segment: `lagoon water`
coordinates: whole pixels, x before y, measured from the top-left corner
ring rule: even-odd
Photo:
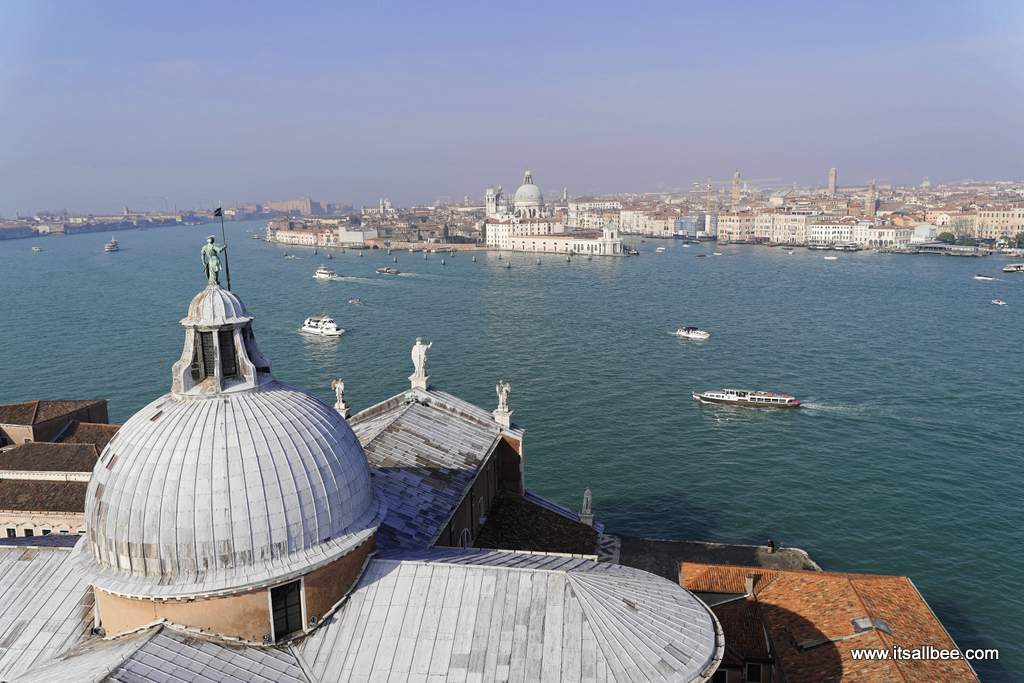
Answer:
[[[1024,583],[1024,515],[1021,504],[1024,379],[1020,361],[1024,330],[1024,274],[1001,274],[1002,259],[966,259],[857,253],[826,262],[821,253],[738,246],[709,247],[647,240],[640,258],[592,260],[514,255],[443,256],[394,252],[403,275],[386,278],[373,270],[392,261],[381,251],[336,253],[332,262],[306,248],[276,246],[248,238],[263,222],[241,222],[227,225],[233,287],[254,314],[257,338],[279,378],[333,401],[331,378],[345,377],[349,402],[359,410],[408,387],[410,346],[417,335],[434,342],[428,366],[432,384],[487,408],[495,404],[494,380],[510,380],[515,421],[524,426],[527,486],[568,506],[577,506],[585,486],[593,488],[595,511],[613,533],[745,543],[779,542],[804,548],[827,569],[910,575],[961,647],[999,647],[1001,661],[975,663],[984,680],[1009,680],[1024,667],[1024,629],[1018,592]],[[122,252],[103,254],[104,234],[0,242],[0,402],[45,398],[109,398],[112,421],[120,421],[169,388],[171,363],[179,356],[183,334],[177,323],[203,282],[199,248],[213,225],[118,232]],[[741,411],[696,405],[689,393],[724,386],[787,391],[805,401],[800,412]],[[297,334],[304,316],[331,313],[349,333],[339,341]],[[713,332],[708,342],[681,341],[669,334],[678,324],[694,324]],[[312,271],[323,262],[347,277],[335,282],[313,281]],[[993,283],[973,280],[976,271],[995,275]]]

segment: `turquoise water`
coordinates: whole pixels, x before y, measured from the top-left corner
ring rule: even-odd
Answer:
[[[667,241],[661,255],[648,240],[640,258],[575,261],[525,256],[447,256],[397,253],[401,277],[375,276],[374,268],[392,262],[381,252],[338,254],[330,263],[308,249],[278,247],[247,238],[262,222],[228,224],[233,287],[256,316],[256,334],[278,377],[333,401],[332,377],[346,378],[348,400],[358,410],[404,389],[412,369],[408,351],[416,335],[434,341],[428,365],[433,384],[485,407],[495,405],[494,380],[508,378],[515,421],[526,427],[526,477],[531,489],[575,507],[585,486],[593,487],[595,510],[613,532],[761,544],[769,538],[807,549],[825,568],[910,575],[961,647],[999,647],[1002,662],[976,664],[986,680],[1008,679],[1024,665],[1024,634],[1016,592],[1024,578],[1015,554],[1024,544],[1020,467],[1024,384],[1020,364],[1024,308],[1024,275],[999,273],[1003,261],[846,253],[829,262],[819,253],[736,246],[686,248]],[[108,234],[0,242],[0,349],[0,403],[35,398],[107,397],[117,422],[169,388],[171,363],[179,356],[183,334],[177,324],[203,280],[198,248],[213,226],[122,232],[120,253],[101,253]],[[697,406],[689,392],[723,385],[783,390],[802,398],[807,408],[793,412],[738,411]],[[305,315],[330,312],[349,333],[341,340],[309,338],[296,333]],[[682,323],[699,325],[714,334],[707,343],[682,341],[668,334]],[[339,282],[314,282],[312,272],[322,262],[349,278]],[[976,271],[996,275],[994,283],[974,281]]]

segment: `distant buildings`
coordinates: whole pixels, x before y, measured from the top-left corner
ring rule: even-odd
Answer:
[[[608,221],[597,230],[566,226],[565,216],[546,206],[540,188],[534,183],[531,171],[526,171],[522,185],[517,189],[510,204],[500,187],[488,187],[485,192],[486,219],[484,224],[485,244],[494,249],[571,255],[576,254],[592,256],[622,256],[624,252],[617,225]],[[583,201],[570,208],[577,220],[589,212],[614,210],[614,203],[606,203]]]
[[[828,194],[831,196],[835,196],[837,193],[837,182],[838,178],[837,173],[837,169],[834,167],[830,169],[828,177]]]

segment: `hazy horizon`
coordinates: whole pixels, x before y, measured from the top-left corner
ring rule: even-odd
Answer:
[[[481,196],[487,184],[515,188],[527,167],[548,194],[567,186],[571,195],[681,188],[706,178],[727,179],[738,166],[745,179],[781,178],[783,182],[824,185],[829,167],[838,167],[840,185],[862,184],[872,178],[894,183],[941,182],[966,178],[1021,179],[1024,138],[1024,58],[1020,53],[1024,6],[1014,3],[907,3],[874,7],[795,2],[773,7],[725,5],[520,4],[502,11],[472,4],[287,8],[274,5],[77,6],[35,1],[0,5],[0,216],[62,208],[85,212],[208,206],[302,196],[362,205],[386,196],[399,205]]]

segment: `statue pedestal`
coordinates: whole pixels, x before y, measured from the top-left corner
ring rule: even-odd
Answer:
[[[347,402],[334,403],[334,409],[344,418],[349,418],[351,413],[350,406]]]
[[[503,410],[495,410],[492,414],[496,422],[502,427],[508,429],[511,425],[511,416],[513,411]]]
[[[425,391],[427,390],[429,377],[425,375],[421,375],[414,374],[409,377],[412,389],[419,389]]]

